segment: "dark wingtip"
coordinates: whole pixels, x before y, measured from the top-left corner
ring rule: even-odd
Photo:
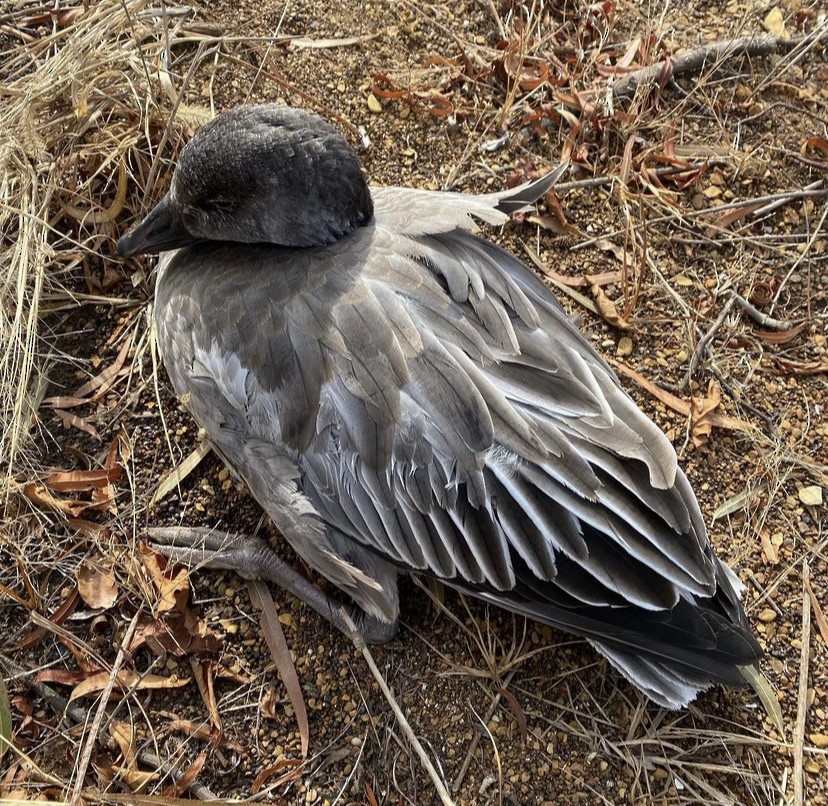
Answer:
[[[570,161],[566,160],[544,176],[514,188],[512,192],[503,195],[498,202],[497,209],[510,215],[532,204],[542,197],[559,182],[570,166]]]

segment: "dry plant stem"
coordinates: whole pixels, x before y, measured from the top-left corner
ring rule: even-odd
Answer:
[[[769,35],[741,37],[711,44],[683,52],[670,59],[661,61],[631,73],[611,85],[614,99],[633,96],[640,85],[656,84],[665,69],[669,69],[673,77],[703,69],[705,65],[720,63],[730,58],[742,56],[764,56],[780,51],[789,51],[801,45],[807,45],[820,40],[826,35],[824,31],[817,34],[793,39],[785,39]]]
[[[738,294],[734,293],[732,299],[748,316],[762,326],[772,329],[782,331],[790,330],[795,324],[787,320],[780,320],[763,313],[753,306],[749,301]]]
[[[781,618],[784,618],[784,613],[771,596],[767,589],[759,582],[752,570],[748,570],[748,579],[760,596],[760,600],[766,602],[771,609]]]
[[[764,412],[745,400],[743,396],[715,366],[711,365],[709,370],[722,389],[729,397],[753,416],[762,421],[768,434],[772,436],[776,431],[773,416]]]
[[[434,785],[441,802],[445,806],[454,806],[454,802],[425,750],[412,729],[376,664],[362,636],[347,611],[343,608],[340,613],[343,620],[348,626],[350,636],[356,648],[360,651],[404,733],[411,744],[413,749],[428,773]]]
[[[28,684],[35,690],[55,716],[61,718],[65,715],[76,724],[85,724],[88,720],[88,712],[82,707],[72,703],[47,684],[32,679]],[[138,751],[137,759],[143,765],[153,769],[177,782],[185,774],[177,770],[150,751],[145,749]],[[24,678],[31,674],[4,655],[0,654],[0,666],[4,667],[8,678]],[[208,787],[194,781],[189,787],[189,791],[200,800],[214,800],[217,798]],[[115,742],[111,737],[102,743],[109,749],[119,750]]]
[[[801,642],[797,716],[793,740],[794,764],[794,806],[804,806],[804,779],[803,760],[805,728],[807,711],[807,695],[809,672],[810,629],[810,599],[807,590],[810,574],[808,562],[804,559],[802,565],[802,578],[803,582],[802,593],[803,602],[802,613]]]
[[[131,642],[141,611],[137,610],[128,627],[113,664],[107,684],[101,695],[88,737],[77,768],[75,784],[70,802],[72,806],[77,806],[80,802],[83,783],[97,739],[106,710],[117,676],[126,654],[126,648]]]
[[[702,359],[709,351],[709,344],[720,329],[735,303],[735,299],[730,298],[711,327],[699,340],[692,356],[687,370],[682,380],[677,384],[662,383],[661,386],[677,395],[685,390],[698,369]]]

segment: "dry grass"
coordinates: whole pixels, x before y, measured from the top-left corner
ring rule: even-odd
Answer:
[[[701,490],[706,513],[748,488],[752,493],[713,526],[714,536],[730,561],[753,568],[751,613],[775,607],[780,630],[765,633],[788,725],[806,711],[805,739],[796,747],[753,712],[747,695],[712,695],[684,714],[672,714],[647,706],[578,643],[452,597],[434,614],[413,614],[409,632],[394,646],[375,652],[378,666],[450,791],[462,801],[515,802],[524,771],[533,774],[531,796],[541,801],[545,779],[584,802],[693,804],[786,803],[801,792],[793,767],[813,793],[826,756],[808,737],[828,730],[817,715],[825,648],[815,643],[809,694],[792,697],[783,684],[797,669],[802,560],[825,565],[827,539],[819,515],[796,506],[796,491],[807,482],[826,483],[826,459],[814,435],[825,407],[809,374],[793,391],[786,379],[820,357],[797,341],[782,341],[735,304],[720,318],[726,300],[760,289],[773,296],[764,313],[813,335],[826,330],[826,314],[810,302],[825,264],[826,187],[810,187],[800,148],[810,130],[787,131],[787,142],[756,135],[767,115],[792,113],[791,76],[814,56],[813,42],[767,64],[738,59],[710,63],[692,80],[657,91],[642,87],[629,102],[607,96],[607,61],[646,65],[672,50],[681,33],[636,5],[535,3],[480,3],[471,16],[473,31],[497,30],[502,44],[470,35],[450,8],[410,4],[397,22],[424,39],[431,63],[404,66],[404,46],[381,54],[381,70],[348,63],[384,101],[383,116],[366,120],[377,147],[365,157],[383,180],[400,182],[398,149],[381,143],[410,133],[424,144],[434,132],[465,135],[453,151],[424,153],[414,175],[438,177],[443,186],[479,186],[498,172],[521,174],[566,152],[599,178],[575,176],[559,212],[537,217],[534,247],[550,263],[569,247],[562,271],[573,276],[619,270],[622,278],[608,289],[619,312],[637,325],[635,367],[677,386],[706,333],[698,370],[722,380],[726,409],[754,423],[750,434],[715,436],[704,455],[690,448],[691,425],[642,397],[684,452],[697,481],[712,478],[714,490]],[[80,4],[52,14],[24,3],[3,20],[18,30],[0,81],[0,228],[0,374],[4,589],[16,604],[3,611],[17,642],[31,623],[48,629],[54,645],[35,656],[16,651],[15,681],[49,670],[70,671],[86,656],[114,675],[129,622],[158,606],[136,548],[155,482],[160,471],[192,450],[179,419],[167,434],[155,418],[152,433],[162,447],[138,458],[119,447],[124,472],[117,514],[104,507],[71,517],[21,493],[24,484],[44,478],[44,464],[92,422],[107,446],[121,423],[156,399],[174,417],[171,400],[156,390],[145,319],[148,282],[141,268],[112,295],[115,238],[164,190],[177,148],[214,106],[260,96],[261,87],[357,125],[359,110],[343,104],[317,74],[300,87],[278,74],[268,41],[233,35],[148,0],[105,1],[86,9]],[[289,727],[270,728],[263,715],[265,658],[244,648],[256,631],[247,600],[210,580],[197,609],[227,630],[225,652],[248,677],[215,695],[228,736],[256,736],[243,750],[210,744],[215,765],[239,752],[226,793],[251,794],[251,780],[269,764],[277,767],[260,794],[341,803],[393,796],[403,802],[432,802],[437,797],[358,657],[336,647],[336,637],[291,633],[303,686],[324,688],[332,664],[339,668],[335,707],[352,706],[342,721],[315,691],[310,756],[297,784],[292,778],[299,743]],[[208,724],[197,698],[146,703],[135,689],[120,701],[97,700],[99,733],[62,724],[48,709],[38,712],[43,729],[25,744],[33,765],[11,798],[81,795],[92,802],[118,802],[126,777],[107,780],[94,760],[128,757],[108,731],[114,719],[139,726],[138,761],[154,794],[195,768],[206,744],[193,735],[175,738],[168,729],[172,709]],[[98,614],[118,638],[103,647],[93,631],[49,620],[75,583],[83,557],[112,561],[121,593],[118,614]],[[79,308],[106,324],[108,347],[124,356],[110,379],[84,393],[90,405],[67,408],[69,427],[48,433],[60,403],[42,404],[47,394],[69,397],[84,380],[102,377],[79,338],[64,344]],[[181,498],[200,505],[199,485],[225,483],[210,466],[179,486]],[[189,664],[155,656],[143,673],[194,673]],[[40,686],[36,702],[63,714],[66,703]],[[618,334],[596,320],[604,349],[616,350]],[[90,436],[88,467],[104,467],[107,458]],[[171,506],[166,518],[198,517],[197,510]],[[71,722],[87,725],[87,709],[73,704]],[[765,391],[767,379],[778,375],[784,396]],[[239,518],[236,498],[217,517]],[[114,405],[102,394],[109,381],[117,385]],[[278,7],[277,24],[290,19],[289,4]],[[757,28],[749,15],[733,34]],[[317,72],[349,61],[343,52]],[[373,37],[359,24],[345,33]],[[698,392],[700,375],[683,391]],[[818,113],[799,110],[815,126]],[[725,200],[712,189],[737,191]],[[814,573],[817,597],[826,589]]]

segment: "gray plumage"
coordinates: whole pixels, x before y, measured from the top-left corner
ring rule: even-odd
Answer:
[[[669,442],[623,391],[612,371],[583,338],[539,279],[511,254],[475,235],[475,219],[495,225],[539,197],[556,181],[555,173],[511,191],[479,195],[368,187],[348,144],[327,124],[306,112],[268,105],[234,108],[200,130],[182,153],[169,194],[119,246],[122,254],[167,250],[160,259],[156,293],[158,343],[176,392],[300,557],[346,592],[370,616],[392,623],[399,615],[397,575],[406,571],[424,572],[489,602],[584,636],[633,682],[659,703],[677,708],[715,681],[742,685],[740,666],[754,664],[761,653],[747,626],[734,574],[712,555],[699,507]]]

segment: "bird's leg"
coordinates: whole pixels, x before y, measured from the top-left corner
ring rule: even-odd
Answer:
[[[257,579],[275,583],[308,605],[356,643],[358,638],[372,644],[383,644],[395,637],[399,628],[398,622],[387,623],[367,614],[356,605],[344,603],[327,595],[289,565],[262,539],[201,527],[155,527],[147,530],[147,534],[155,549],[168,558],[185,564],[212,569],[232,570],[245,579]]]

